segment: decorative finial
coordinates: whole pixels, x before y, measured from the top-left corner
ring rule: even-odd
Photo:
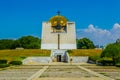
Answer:
[[[60,15],[60,11],[57,11],[57,14]]]

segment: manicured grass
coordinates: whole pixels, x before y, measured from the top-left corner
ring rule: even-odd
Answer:
[[[19,60],[23,59],[27,57],[34,56],[50,56],[50,50],[46,50],[34,49],[24,49],[22,50],[0,50],[0,58],[1,60],[5,59],[10,61],[13,60]]]
[[[48,50],[34,49],[25,49],[21,50],[0,50],[0,60],[10,60],[8,61],[17,60],[21,60],[27,57],[34,56],[50,56],[50,52],[52,51]],[[70,50],[68,51],[70,56],[100,56],[100,55],[102,51],[103,50],[97,49],[78,49],[76,50]]]
[[[100,56],[100,55],[102,51],[101,49],[77,49],[75,50],[71,50],[69,54],[71,56]],[[69,52],[69,51],[68,50],[68,52]]]
[[[101,49],[79,49],[75,50],[70,51],[70,54],[69,52],[70,56],[89,56],[90,60],[95,61],[99,59],[102,51]]]

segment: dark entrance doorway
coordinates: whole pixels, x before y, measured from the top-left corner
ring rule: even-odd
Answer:
[[[61,62],[61,55],[57,55],[57,62]]]

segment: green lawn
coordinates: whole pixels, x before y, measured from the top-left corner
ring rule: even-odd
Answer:
[[[24,57],[37,56],[50,56],[50,51],[48,50],[32,49],[25,49],[21,50],[0,50],[0,59],[14,60],[20,60],[26,58]]]
[[[69,54],[71,55],[69,56],[100,56],[100,55],[102,51],[101,49],[77,49],[75,50],[71,50]],[[69,52],[69,51],[68,50],[68,52]]]
[[[34,49],[25,49],[21,50],[0,50],[0,58],[1,60],[4,59],[11,61],[12,60],[19,60],[23,59],[27,57],[34,56],[50,56],[50,52],[52,51],[48,50]],[[70,50],[68,51],[70,56],[100,56],[100,55],[102,51],[102,50],[97,49],[99,50],[95,49],[79,49],[75,50]]]

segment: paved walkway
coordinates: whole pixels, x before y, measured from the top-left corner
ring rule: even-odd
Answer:
[[[82,77],[80,78],[44,78],[32,79],[35,80],[105,80],[105,79],[93,77],[89,78]]]
[[[0,70],[0,80],[115,80],[113,79],[112,79],[103,75],[102,75],[90,70],[90,69],[85,68],[83,65],[87,65],[87,66],[91,64],[84,63],[78,64],[79,63],[75,64],[77,63],[72,64],[66,63],[53,63],[45,64],[41,63],[40,65],[27,65],[17,66],[4,70]],[[80,66],[81,65],[83,66]]]
[[[49,64],[49,68],[47,65],[45,69],[43,67],[42,73],[41,71],[36,74],[37,76],[34,78],[28,80],[115,80],[113,79],[112,79],[103,75],[99,74],[95,72],[85,68],[81,66],[80,65],[80,64],[70,64],[66,63],[68,64],[64,63],[51,63],[53,64]],[[89,64],[83,63],[82,63],[83,65],[87,65]],[[67,72],[66,74],[66,71],[69,71],[69,73]],[[77,68],[77,71],[80,71],[78,72],[76,72],[76,71]],[[82,71],[83,69],[84,71],[84,72]]]
[[[41,69],[30,77],[31,78],[26,79],[29,80],[36,79],[40,76],[41,76],[44,71],[48,68],[48,66],[44,66],[43,69]]]

